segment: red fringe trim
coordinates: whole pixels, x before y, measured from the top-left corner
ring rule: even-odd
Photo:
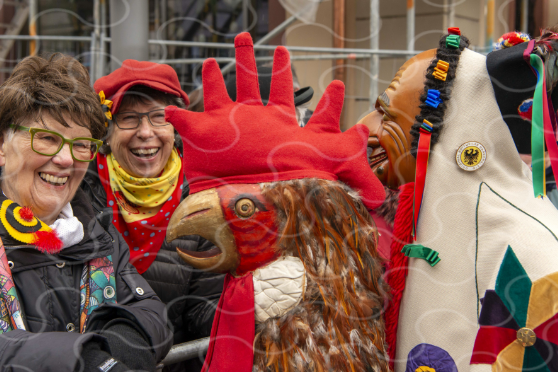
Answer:
[[[63,247],[63,243],[58,237],[56,231],[52,230],[50,231],[38,231],[34,233],[34,239],[32,243],[37,249],[43,253],[55,254],[61,251]]]
[[[396,343],[400,304],[405,286],[405,282],[408,271],[407,263],[408,259],[401,251],[404,245],[411,243],[412,237],[413,202],[414,188],[414,181],[401,186],[397,211],[395,217],[392,242],[390,248],[390,256],[391,260],[387,267],[386,280],[391,289],[391,298],[385,313],[386,335],[386,341],[388,345],[388,352],[390,359],[390,365],[393,370],[396,351]]]

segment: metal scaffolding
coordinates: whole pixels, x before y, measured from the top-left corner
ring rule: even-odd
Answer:
[[[379,42],[380,20],[380,9],[379,0],[370,0],[370,33],[371,37],[370,50],[375,51],[375,54],[370,53],[370,74],[371,76],[369,98],[369,107],[370,111],[375,110],[375,103],[378,96],[379,61]]]
[[[422,51],[392,50],[381,50],[377,48],[379,35],[375,35],[371,43],[376,49],[345,48],[341,49],[337,48],[317,47],[286,46],[287,50],[294,52],[316,53],[316,55],[292,56],[291,60],[307,60],[370,59],[371,76],[370,103],[372,109],[378,93],[377,83],[378,85],[379,61],[381,57],[409,57]],[[90,70],[91,79],[92,83],[104,74],[99,74],[103,69],[102,58],[93,57],[104,52],[107,44],[112,42],[112,38],[104,37],[104,32],[100,32],[98,39],[95,31],[90,37],[82,36],[34,36],[20,35],[16,36],[0,35],[0,40],[31,40],[35,41],[44,40],[55,40],[89,42],[92,63]],[[148,44],[153,45],[209,48],[220,49],[234,49],[234,43],[220,43],[166,40],[149,39]],[[187,64],[202,63],[206,58],[188,58],[184,59],[166,59],[152,60],[155,62],[169,64]],[[229,62],[222,70],[223,75],[235,66],[235,58],[216,58],[218,62]],[[261,41],[254,44],[254,50],[275,50],[276,46],[263,45]],[[276,30],[269,33],[270,37],[265,40],[266,42],[282,30]],[[261,61],[271,61],[273,57],[257,57]],[[286,27],[293,21],[289,19],[279,26]],[[379,5],[379,0],[374,0]]]

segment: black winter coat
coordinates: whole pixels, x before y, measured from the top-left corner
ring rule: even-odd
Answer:
[[[177,254],[176,245],[191,251],[206,251],[213,247],[212,243],[198,236],[188,236],[174,241],[172,245],[165,241],[152,265],[142,275],[168,307],[168,316],[174,327],[174,343],[176,344],[210,335],[215,310],[223,288],[224,275],[204,272],[195,269],[185,263]],[[106,194],[97,172],[97,162],[92,162],[81,186],[91,199],[94,207],[99,213],[105,215],[107,220],[111,220],[112,208],[108,207]],[[188,196],[189,188],[185,179],[181,201]]]
[[[118,318],[124,318],[130,320],[143,331],[157,359],[163,359],[172,345],[172,335],[167,325],[166,308],[145,280],[129,262],[128,246],[112,224],[103,224],[96,220],[94,211],[83,191],[79,189],[71,203],[74,214],[84,226],[84,237],[81,242],[54,255],[43,254],[29,245],[20,245],[1,229],[0,234],[5,246],[8,260],[13,263],[12,274],[20,299],[27,331],[15,330],[0,335],[0,365],[2,371],[41,371],[72,372],[76,368],[84,343],[94,340],[104,344],[105,338],[92,332],[100,331],[108,321]],[[102,304],[91,314],[85,334],[79,334],[80,314],[80,279],[84,264],[93,258],[104,257],[112,255],[115,274],[117,304]],[[0,203],[6,199],[0,189]]]

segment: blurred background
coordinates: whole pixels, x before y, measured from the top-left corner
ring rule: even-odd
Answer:
[[[167,63],[175,68],[184,90],[189,93],[201,86],[201,66],[204,58],[216,57],[227,78],[234,69],[234,36],[243,31],[249,31],[255,41],[258,64],[270,64],[274,45],[284,45],[289,48],[298,82],[295,87],[311,86],[316,91],[309,107],[314,108],[328,83],[335,79],[341,79],[347,86],[342,126],[346,130],[370,111],[379,92],[383,91],[404,61],[418,52],[436,47],[438,40],[449,27],[458,27],[470,39],[472,49],[487,54],[503,33],[516,30],[538,36],[541,28],[558,23],[558,0],[266,0],[0,0],[0,84],[6,79],[17,62],[31,54],[47,55],[56,52],[72,55],[89,68],[92,82],[116,68],[127,58]]]

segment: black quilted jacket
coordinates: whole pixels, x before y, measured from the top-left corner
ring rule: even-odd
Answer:
[[[92,340],[103,342],[104,337],[92,333],[102,329],[108,321],[118,318],[124,318],[130,320],[143,331],[158,361],[166,355],[172,344],[172,335],[167,325],[165,306],[146,282],[129,262],[129,248],[114,226],[98,221],[86,195],[79,188],[71,204],[74,214],[84,226],[84,237],[81,242],[52,255],[43,254],[31,246],[22,244],[12,239],[4,228],[0,227],[0,236],[4,244],[15,284],[18,291],[27,331],[15,330],[0,335],[0,371],[69,372],[75,371],[84,344]],[[117,304],[103,304],[93,311],[89,320],[86,333],[80,334],[78,330],[80,322],[80,281],[83,267],[90,259],[112,255],[115,275]],[[0,203],[6,199],[0,189]]]

